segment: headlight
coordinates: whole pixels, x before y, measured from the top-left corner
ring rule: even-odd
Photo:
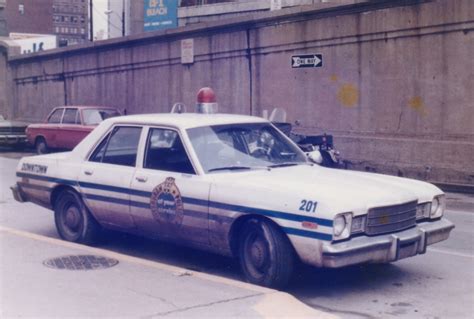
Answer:
[[[428,203],[426,203],[418,204],[416,208],[416,220],[420,220],[422,219],[429,218],[431,213],[431,209],[432,203],[430,202]]]
[[[333,227],[333,239],[336,240],[340,240],[345,239],[349,237],[351,233],[352,215],[352,213],[341,213],[343,214],[339,214],[334,218]]]
[[[433,219],[442,217],[445,209],[445,196],[443,195],[439,195],[441,196],[436,196],[433,200],[431,204],[431,207],[430,218]]]

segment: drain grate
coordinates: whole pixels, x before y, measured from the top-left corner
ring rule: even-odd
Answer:
[[[89,255],[69,255],[71,256],[66,256],[49,259],[44,261],[43,264],[48,267],[57,269],[72,270],[89,270],[104,269],[112,267],[118,264],[118,260],[99,256]]]

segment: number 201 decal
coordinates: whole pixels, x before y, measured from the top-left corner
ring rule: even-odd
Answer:
[[[317,203],[316,201],[304,200],[302,200],[299,209],[300,211],[313,212],[315,212],[316,211]]]

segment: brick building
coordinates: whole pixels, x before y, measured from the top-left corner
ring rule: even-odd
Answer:
[[[8,32],[23,33],[46,34],[53,34],[52,8],[53,0],[6,0],[5,15]]]
[[[57,35],[59,46],[64,46],[69,45],[80,44],[88,41],[88,23],[88,1],[84,0],[52,0],[52,8],[53,14],[52,19],[53,29],[53,33]]]

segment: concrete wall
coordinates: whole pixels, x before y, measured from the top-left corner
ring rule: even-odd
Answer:
[[[55,106],[65,104],[101,104],[127,108],[128,113],[166,112],[178,101],[193,105],[196,91],[203,86],[212,86],[217,93],[221,111],[260,115],[263,109],[282,107],[288,111],[289,120],[302,123],[298,130],[308,133],[334,133],[337,147],[355,169],[385,172],[435,181],[462,184],[474,184],[474,66],[472,60],[474,49],[474,2],[470,0],[435,0],[407,6],[395,6],[393,1],[357,4],[330,9],[297,8],[236,19],[129,37],[124,40],[110,40],[74,49],[63,49],[10,59],[9,64],[14,82],[12,113],[17,117],[25,119],[41,119]],[[318,53],[323,54],[323,68],[291,69],[290,63],[291,54]],[[180,64],[180,39],[193,38],[195,47],[195,64],[187,65]]]

